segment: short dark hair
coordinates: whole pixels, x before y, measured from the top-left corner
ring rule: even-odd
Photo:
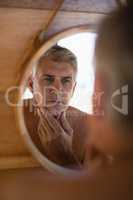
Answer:
[[[73,69],[75,72],[76,74],[77,72],[77,59],[74,53],[69,50],[69,49],[62,47],[58,45],[56,45],[51,48],[44,54],[40,58],[37,62],[36,67],[37,69],[37,65],[38,66],[42,63],[45,58],[48,58],[56,62],[66,62],[70,64],[73,68]]]

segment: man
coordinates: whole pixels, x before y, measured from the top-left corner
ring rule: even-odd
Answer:
[[[79,166],[83,164],[85,155],[87,138],[88,115],[85,113],[73,107],[68,106],[71,98],[72,98],[76,85],[77,65],[77,61],[75,56],[72,52],[65,48],[58,46],[54,46],[43,55],[36,64],[33,69],[33,71],[28,83],[30,89],[33,95],[33,99],[29,101],[31,102],[29,107],[25,106],[25,121],[30,134],[34,142],[43,154],[51,160],[66,167]],[[31,112],[29,110],[30,106],[32,109]]]

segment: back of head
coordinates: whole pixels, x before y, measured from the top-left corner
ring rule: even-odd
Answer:
[[[113,12],[107,17],[103,20],[99,28],[99,33],[96,41],[95,56],[96,71],[104,74],[105,79],[107,80],[108,88],[106,92],[108,96],[106,103],[106,110],[107,114],[113,122],[116,122],[117,124],[121,124],[122,129],[128,130],[129,129],[133,129],[132,121],[133,119],[133,61],[133,3],[130,3],[129,5],[122,8]],[[119,109],[115,109],[111,104],[111,100],[113,93],[116,98],[115,104],[119,107],[123,106],[128,106],[128,112],[123,112]],[[124,100],[120,94],[122,91],[124,96],[124,89],[127,94],[128,90],[128,100],[127,105],[124,105]]]

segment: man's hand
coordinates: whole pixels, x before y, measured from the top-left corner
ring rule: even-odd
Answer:
[[[42,111],[40,109],[39,113],[40,117],[40,123],[38,128],[40,129],[40,134],[43,139],[43,141],[44,143],[51,142],[51,141],[56,139],[59,136],[63,137],[62,138],[65,142],[69,148],[72,148],[73,133],[73,129],[70,126],[66,118],[66,116],[65,112],[63,112],[58,120],[47,111],[48,110]]]
[[[70,165],[74,163],[75,165],[79,164],[78,160],[74,154],[72,149],[73,135],[73,130],[70,126],[66,118],[66,117],[65,113],[62,113],[59,119],[57,119],[49,113],[47,112],[49,111],[42,112],[40,109],[39,113],[40,117],[40,123],[38,129],[38,133],[42,144],[45,150],[45,152],[47,152],[48,157],[52,159],[53,161],[57,161],[58,165],[60,163],[65,164],[63,163],[70,164]]]

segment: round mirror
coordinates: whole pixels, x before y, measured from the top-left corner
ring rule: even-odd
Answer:
[[[96,33],[89,30],[89,28],[75,28],[58,34],[44,44],[36,53],[29,62],[22,78],[19,93],[19,101],[24,105],[17,108],[21,132],[31,152],[44,168],[54,173],[67,174],[84,171],[86,168],[86,151],[89,138],[89,117],[92,113],[92,97],[94,85],[94,78],[93,57],[96,35]]]

